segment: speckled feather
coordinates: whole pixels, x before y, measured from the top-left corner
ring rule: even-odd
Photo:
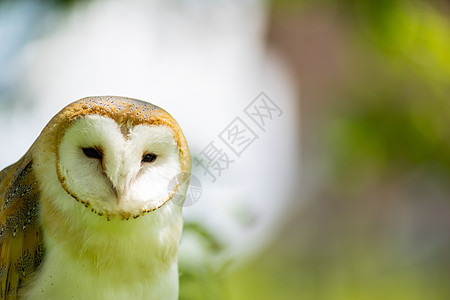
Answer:
[[[38,221],[39,194],[33,170],[31,156],[28,154],[17,163],[4,169],[0,174],[0,205],[1,209],[0,216],[0,240],[1,250],[0,273],[0,299],[13,299],[20,298],[20,287],[28,281],[39,266],[42,260],[44,252],[44,248],[42,242],[41,228]]]
[[[58,146],[66,130],[71,124],[75,120],[86,115],[98,115],[110,117],[126,132],[127,129],[139,124],[158,125],[168,126],[173,132],[178,145],[182,174],[179,179],[181,183],[188,180],[187,176],[190,169],[190,159],[186,141],[176,121],[164,110],[149,103],[133,99],[121,97],[106,96],[104,97],[90,97],[79,100],[70,104],[60,111],[47,125],[26,154],[16,163],[6,168],[0,172],[0,245],[1,249],[0,266],[0,299],[20,299],[23,288],[38,268],[45,255],[45,246],[43,242],[41,218],[40,213],[42,205],[39,186],[33,166],[33,156],[35,151],[42,151],[42,145],[46,145],[46,151],[51,151],[57,154]],[[143,214],[156,210],[167,202],[170,198],[153,209],[141,212]],[[89,207],[89,202],[84,204]],[[172,254],[176,255],[177,251]]]

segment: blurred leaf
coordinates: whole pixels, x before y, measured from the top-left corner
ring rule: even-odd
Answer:
[[[227,266],[227,263],[218,268],[216,263],[213,262],[213,258],[226,248],[217,237],[213,235],[210,231],[199,223],[191,222],[186,222],[184,226],[183,233],[184,238],[195,236],[197,238],[195,241],[201,249],[199,249],[203,254],[200,261],[196,261],[193,256],[194,263],[188,262],[180,262],[179,268],[180,276],[180,300],[224,299],[228,299],[223,279],[224,270]]]
[[[214,252],[218,252],[222,250],[223,250],[224,246],[214,235],[203,226],[201,224],[192,222],[186,222],[184,225],[183,230],[186,234],[186,232],[191,232],[199,236],[207,243],[208,247],[208,251]]]

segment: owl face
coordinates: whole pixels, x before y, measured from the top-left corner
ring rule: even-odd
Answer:
[[[130,128],[122,128],[112,119],[97,115],[88,115],[73,122],[62,137],[57,150],[57,173],[59,182],[66,192],[83,204],[87,205],[97,213],[101,215],[137,215],[143,210],[150,210],[162,204],[169,196],[168,189],[170,181],[178,175],[181,170],[178,146],[173,133],[170,128],[163,126],[150,126],[143,123]]]
[[[170,115],[156,106],[131,99],[115,98],[83,99],[67,107],[54,118],[44,130],[38,147],[37,156],[38,167],[45,176],[39,179],[43,188],[48,187],[47,193],[58,208],[66,212],[84,206],[92,212],[110,219],[116,217],[123,219],[137,218],[143,214],[156,210],[174,197],[184,197],[187,182],[185,176],[190,164],[186,143],[178,126]],[[47,147],[51,143],[55,143],[55,147]]]

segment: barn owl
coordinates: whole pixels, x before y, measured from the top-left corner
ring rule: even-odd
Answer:
[[[178,278],[177,255],[182,228],[181,205],[187,189],[190,169],[190,157],[186,141],[178,124],[167,112],[152,104],[128,98],[106,96],[84,98],[66,106],[48,123],[30,149],[19,161],[0,172],[0,236],[1,250],[0,273],[0,292],[3,299],[178,299]]]

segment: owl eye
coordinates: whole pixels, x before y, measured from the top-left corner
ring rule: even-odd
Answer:
[[[86,148],[82,148],[82,150],[84,154],[86,157],[95,159],[102,160],[103,156],[103,155],[102,151],[96,148],[90,147]]]
[[[157,157],[157,155],[152,153],[148,154],[147,154],[143,156],[141,162],[144,163],[151,163],[155,161]]]

